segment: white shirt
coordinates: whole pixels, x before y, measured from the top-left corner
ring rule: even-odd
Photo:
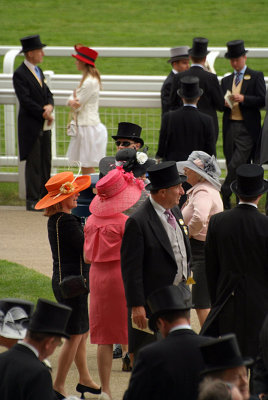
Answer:
[[[169,332],[170,333],[177,330],[187,329],[191,330],[191,326],[188,324],[184,324],[180,325],[177,325],[171,328]]]

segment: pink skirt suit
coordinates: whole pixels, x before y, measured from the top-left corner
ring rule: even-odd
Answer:
[[[85,258],[91,261],[90,274],[90,310],[89,314],[91,343],[96,344],[111,344],[116,343],[127,344],[128,340],[127,323],[127,309],[125,296],[121,272],[120,255],[120,249],[126,221],[128,217],[121,213],[106,217],[91,215],[87,220],[84,233],[85,235],[84,250]]]

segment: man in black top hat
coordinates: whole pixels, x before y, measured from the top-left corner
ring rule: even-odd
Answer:
[[[168,61],[172,67],[171,71],[165,80],[162,86],[161,91],[161,100],[162,114],[170,110],[170,93],[174,76],[183,71],[188,70],[190,66],[189,63],[189,53],[188,55],[189,47],[187,46],[183,46],[170,49],[170,58]]]
[[[146,304],[146,299],[150,293],[157,289],[167,285],[173,284],[177,285],[181,282],[187,280],[189,272],[188,265],[190,258],[190,249],[187,228],[184,223],[180,210],[177,205],[183,192],[182,184],[187,178],[183,175],[179,175],[174,161],[154,165],[147,169],[150,182],[145,188],[150,191],[150,196],[127,220],[121,248],[121,258],[122,274],[129,313],[129,352],[134,353],[147,342],[154,340],[154,336],[131,327],[130,315],[141,330],[146,327],[146,317],[151,314]]]
[[[204,368],[202,372],[201,371],[203,378],[220,379],[226,382],[231,383],[237,386],[242,396],[243,400],[249,400],[250,398],[247,368],[253,364],[253,359],[246,357],[242,357],[236,337],[234,334],[228,334],[214,340],[211,340],[203,344],[201,344],[200,349],[204,363]]]
[[[139,351],[130,381],[128,389],[124,396],[124,400],[144,399],[171,399],[195,400],[197,396],[200,371],[205,367],[201,355],[199,345],[206,343],[209,339],[198,335],[191,329],[190,324],[191,293],[183,285],[173,286],[166,286],[155,291],[148,297],[147,302],[152,313],[149,322],[150,328],[154,331],[159,331],[165,339],[157,342],[145,347]]]
[[[227,166],[227,175],[221,190],[225,209],[230,209],[230,199],[231,193],[230,184],[235,178],[235,174],[236,168],[240,165],[255,159],[255,152],[261,133],[261,117],[260,110],[265,104],[266,88],[263,73],[249,69],[246,65],[247,58],[243,40],[235,40],[227,43],[228,52],[224,56],[229,59],[234,72],[230,75],[223,78],[221,84],[222,90],[224,94],[229,93],[231,102],[225,102],[223,118],[223,148]]]
[[[166,161],[170,160],[179,161],[187,159],[190,153],[196,149],[201,150],[211,155],[216,154],[216,149],[215,132],[212,117],[203,113],[197,109],[197,105],[204,94],[202,89],[199,86],[199,78],[192,76],[186,76],[181,79],[181,86],[177,93],[182,99],[183,103],[183,107],[165,114],[162,119],[158,148],[156,155],[157,158],[161,158]]]
[[[61,345],[61,337],[69,338],[65,330],[69,318],[71,313],[71,308],[61,304],[52,302],[44,299],[39,299],[37,303],[36,309],[27,327],[27,333],[25,339],[0,355],[0,396],[1,400],[26,400],[30,399],[47,400],[54,400],[58,398],[53,390],[51,375],[47,367],[43,365],[41,361],[50,355],[55,351],[56,347]]]
[[[195,76],[199,78],[199,82],[200,88],[204,91],[198,103],[198,109],[204,113],[209,115],[213,118],[215,134],[215,141],[217,141],[219,128],[218,125],[218,120],[216,111],[223,111],[224,105],[224,98],[216,75],[210,72],[205,69],[206,57],[209,52],[207,49],[208,39],[199,37],[193,39],[193,45],[189,52],[191,63],[190,69],[178,74],[174,77],[173,84],[171,89],[170,98],[171,109],[173,110],[182,106],[182,102],[177,92],[181,85],[181,78],[188,76]]]
[[[54,102],[52,94],[45,82],[45,79],[42,71],[37,65],[43,61],[44,54],[43,49],[46,45],[41,42],[39,35],[25,37],[21,39],[22,48],[21,52],[24,52],[25,58],[24,62],[15,70],[13,77],[13,85],[20,104],[18,119],[18,130],[19,152],[21,161],[26,160],[25,172],[26,194],[26,209],[30,211],[35,211],[35,205],[46,193],[45,184],[50,177],[51,165],[51,126],[53,119],[52,115]]]
[[[137,150],[143,147],[144,143],[143,139],[140,137],[142,129],[139,125],[133,123],[125,122],[120,122],[118,125],[118,130],[116,135],[112,136],[112,137],[115,141],[116,147],[117,145],[117,150],[120,150],[126,148],[133,148]]]
[[[268,183],[263,179],[264,173],[262,166],[252,164],[244,164],[237,168],[237,179],[231,184],[231,189],[239,197],[239,204],[231,210],[219,213],[211,217],[208,228],[205,250],[206,260],[206,271],[209,293],[211,298],[212,308],[201,330],[205,334],[216,336],[231,332],[235,333],[243,356],[256,357],[259,343],[259,333],[265,317],[268,312],[268,270],[267,266],[268,254],[268,217],[260,213],[257,208],[262,194],[268,191]]]

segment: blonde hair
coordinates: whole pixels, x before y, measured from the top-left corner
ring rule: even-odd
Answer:
[[[59,202],[57,203],[46,208],[45,207],[44,216],[48,216],[49,217],[57,213],[62,211],[62,204],[63,203]]]
[[[100,87],[101,90],[102,88],[101,79],[100,74],[97,68],[91,65],[84,63],[85,69],[84,67],[83,75],[81,81],[79,85],[79,87],[81,87],[83,83],[88,76],[92,76],[92,77],[97,79],[99,83]]]

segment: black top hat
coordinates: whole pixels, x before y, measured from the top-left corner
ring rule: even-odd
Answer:
[[[232,58],[237,58],[243,55],[245,55],[248,50],[245,50],[244,45],[244,41],[242,40],[233,40],[226,43],[228,50],[225,54],[225,58],[231,59]]]
[[[243,358],[240,351],[236,337],[234,334],[227,334],[219,338],[210,340],[206,343],[200,346],[200,350],[204,361],[205,369],[200,373],[205,374],[215,371],[219,371],[232,368],[251,365],[253,363],[253,359],[249,358]]]
[[[203,94],[203,90],[199,87],[199,78],[194,76],[185,76],[187,77],[183,77],[180,81],[181,85],[180,89],[178,89],[177,94],[181,97],[188,99],[194,99],[199,97]]]
[[[142,159],[147,157],[146,151],[148,148],[144,149],[144,151],[138,151],[138,153],[135,149],[129,148],[125,148],[127,149],[122,149],[117,152],[115,157],[105,157],[100,160],[99,167],[100,171],[102,175],[106,175],[109,171],[113,169],[117,166],[122,166],[125,171],[128,172],[132,171],[135,177],[140,177],[146,173],[147,168],[155,164],[155,160],[148,158],[144,163]]]
[[[24,52],[24,53],[32,50],[39,49],[40,49],[46,46],[46,44],[43,44],[40,39],[40,36],[38,35],[34,35],[30,36],[27,36],[20,39],[22,45],[22,49],[20,52],[20,53]]]
[[[199,58],[203,58],[209,53],[208,49],[207,51],[208,39],[200,37],[198,37],[193,39],[193,43],[192,47],[189,51],[189,55],[192,57]]]
[[[72,309],[62,304],[53,302],[45,299],[38,299],[37,306],[28,326],[28,330],[30,331],[49,334],[57,336],[62,336],[68,338],[70,337],[66,332],[66,328]]]
[[[185,286],[181,285],[177,286],[171,285],[156,290],[147,297],[147,303],[151,310],[152,314],[149,320],[149,326],[152,331],[157,331],[156,321],[158,317],[168,311],[174,310],[189,310],[192,306],[192,299],[191,292]]]
[[[14,298],[2,298],[4,299],[0,299],[0,310],[5,314],[11,309],[9,308],[18,307],[22,308],[29,317],[29,318],[32,316],[34,308],[34,303],[30,302],[30,301]]]
[[[146,190],[157,190],[171,187],[177,185],[186,181],[187,177],[184,175],[180,175],[178,172],[175,161],[166,161],[152,166],[147,169],[147,172],[149,177],[150,183],[146,186]]]
[[[118,129],[117,134],[116,136],[112,136],[112,138],[116,140],[119,138],[127,138],[134,141],[135,142],[141,143],[142,147],[144,144],[144,142],[140,137],[142,129],[140,126],[132,123],[126,122],[120,122],[118,125]]]
[[[185,59],[189,59],[189,53],[188,55],[189,49],[189,47],[187,46],[180,46],[182,47],[178,47],[172,48],[170,50],[170,58],[167,62],[171,63],[180,60]]]
[[[237,179],[231,183],[231,190],[237,195],[243,197],[256,197],[268,191],[268,182],[263,179],[264,175],[264,171],[262,167],[256,164],[244,164],[239,166],[236,171]]]

